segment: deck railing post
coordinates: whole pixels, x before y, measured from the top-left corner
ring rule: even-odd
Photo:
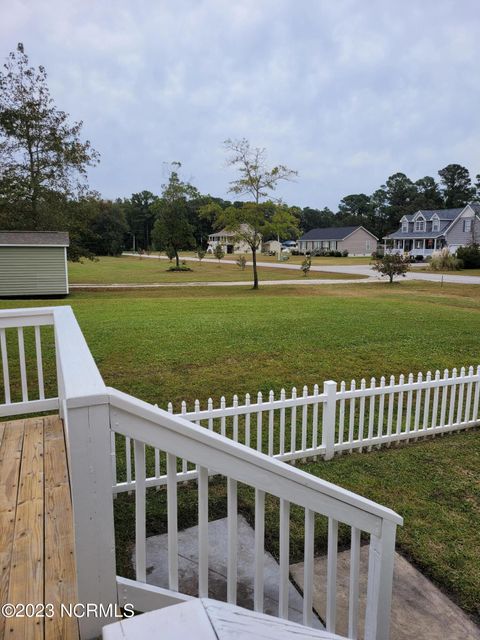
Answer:
[[[395,548],[396,524],[385,519],[382,523],[382,530],[380,536],[371,535],[370,542],[368,573],[367,597],[364,640],[388,640],[391,614],[391,603]]]
[[[95,404],[94,398],[85,399],[85,406],[78,406],[81,399],[75,399],[73,408],[68,408],[68,404],[65,418],[71,454],[70,459],[70,477],[73,508],[77,574],[78,602],[83,604],[92,603],[98,606],[103,605],[105,611],[110,611],[110,616],[84,616],[79,619],[81,640],[89,640],[101,636],[103,626],[115,621],[115,610],[117,602],[114,525],[111,483],[111,442],[109,405],[104,397],[95,400],[101,404]]]
[[[323,392],[325,399],[323,406],[322,442],[322,444],[325,448],[325,460],[333,459],[334,453],[336,417],[336,404],[337,382],[329,380],[324,382],[324,387]]]

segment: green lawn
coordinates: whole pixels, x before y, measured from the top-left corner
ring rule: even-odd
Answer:
[[[192,271],[178,272],[168,272],[170,263],[165,260],[146,258],[121,256],[123,257],[102,257],[95,261],[85,261],[81,263],[69,263],[68,267],[70,284],[151,284],[160,283],[252,281],[251,266],[242,271],[238,266],[223,262],[213,264],[208,262],[188,261],[187,265]],[[299,270],[259,267],[259,280],[278,280],[303,278],[303,273]],[[364,277],[330,273],[315,272],[310,275],[311,278],[328,279],[347,279]]]
[[[480,307],[480,286],[420,282],[402,282],[398,284],[331,285],[303,287],[296,285],[259,289],[219,288],[174,289],[108,292],[78,292],[55,304],[71,304],[107,384],[163,406],[171,399],[178,409],[179,400],[205,399],[257,391],[319,383],[328,378],[338,380],[458,367],[479,363]],[[405,525],[398,533],[398,548],[447,591],[471,614],[479,616],[480,588],[480,432],[474,431],[363,454],[344,455],[331,461],[307,465],[307,470],[395,509],[405,518]],[[129,572],[129,551],[134,528],[132,496],[122,495],[115,501],[120,569]],[[151,492],[148,502],[147,527],[150,535],[164,530],[165,492]],[[196,524],[196,488],[192,486],[180,489],[180,514],[182,525]],[[225,487],[220,480],[211,485],[211,518],[225,514]],[[276,552],[278,506],[275,500],[268,501],[267,543]],[[299,559],[303,515],[293,508],[292,517],[299,525],[292,528],[291,560]],[[252,517],[251,490],[241,487],[239,505],[248,518]],[[42,305],[45,301],[2,301],[0,308]],[[325,523],[319,522],[316,538],[317,551],[325,546]]]
[[[312,265],[324,265],[328,266],[339,265],[349,266],[358,265],[367,265],[372,261],[371,257],[353,256],[349,257],[312,257]],[[278,262],[277,256],[270,256],[262,254],[258,254],[257,259],[260,262]],[[300,265],[304,259],[304,255],[296,256],[290,255],[287,263]],[[196,257],[195,252],[184,252],[181,256]],[[237,255],[226,255],[224,259],[229,260],[236,259]],[[251,260],[251,256],[245,253],[247,260]],[[212,256],[207,254],[207,257],[211,258]],[[281,254],[285,256],[289,254]]]

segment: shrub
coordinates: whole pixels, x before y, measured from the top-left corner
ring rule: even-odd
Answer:
[[[477,244],[472,244],[467,246],[459,248],[456,253],[456,257],[462,261],[465,269],[480,268],[480,246]]]
[[[214,255],[220,263],[220,261],[225,255],[225,253],[221,245],[219,244],[218,243],[215,247],[214,251]]]
[[[199,246],[197,249],[197,256],[199,261],[201,262],[203,258],[204,258],[206,254],[206,250],[203,248]]]
[[[377,258],[374,263],[372,268],[380,273],[381,276],[387,276],[392,284],[394,276],[400,276],[405,277],[407,272],[410,268],[410,261],[408,256],[404,256],[400,254],[386,254],[381,258]]]
[[[447,247],[444,247],[442,250],[436,251],[432,254],[432,258],[430,262],[429,269],[433,271],[453,271],[458,270],[462,268],[462,261],[457,258],[456,256],[452,255]]]
[[[236,263],[237,265],[242,271],[245,270],[246,265],[247,261],[246,257],[243,255],[242,255],[237,258]]]
[[[342,257],[348,257],[349,253],[348,250],[343,250],[341,253]]]
[[[310,256],[306,256],[302,263],[300,267],[305,277],[307,276],[309,271],[310,271],[311,265],[311,260]]]

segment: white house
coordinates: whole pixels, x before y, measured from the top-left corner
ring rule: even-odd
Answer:
[[[231,254],[238,253],[242,254],[247,253],[251,253],[252,251],[248,243],[238,237],[237,232],[224,229],[208,235],[208,242],[207,253],[213,253],[217,245],[221,245],[226,254]],[[247,224],[241,224],[241,232],[248,233],[250,228]],[[259,249],[261,245],[261,236],[260,238]]]

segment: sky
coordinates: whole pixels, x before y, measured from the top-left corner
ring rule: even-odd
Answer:
[[[284,164],[300,173],[295,182],[281,184],[275,195],[291,205],[336,208],[341,197],[353,193],[371,193],[399,170],[415,180],[454,162],[467,166],[472,176],[480,172],[480,3],[476,0],[23,0],[0,0],[0,59],[22,42],[32,64],[46,66],[50,90],[57,106],[84,123],[83,134],[101,154],[101,164],[89,172],[89,184],[106,198],[126,197],[145,188],[159,194],[173,160],[182,162],[182,176],[202,192],[229,199],[228,184],[235,176],[222,143],[226,139],[248,138],[252,146],[266,148],[269,165]]]

